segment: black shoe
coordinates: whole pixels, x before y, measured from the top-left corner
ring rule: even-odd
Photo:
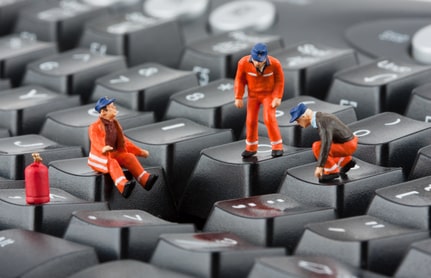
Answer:
[[[278,157],[283,155],[284,151],[282,150],[272,150],[271,154],[273,158],[274,157]]]
[[[125,185],[122,193],[121,193],[124,198],[128,198],[133,190],[135,186],[135,181],[133,180],[129,180],[131,181],[128,181]]]
[[[353,159],[351,159],[346,165],[340,168],[340,173],[343,174],[347,173],[351,168],[355,167],[356,163],[357,162]]]
[[[331,174],[326,174],[322,175],[319,179],[319,182],[328,182],[339,177],[339,173],[335,173]]]
[[[250,151],[244,150],[241,155],[242,155],[243,158],[247,158],[252,156],[256,154],[258,152],[254,151]]]
[[[155,174],[150,174],[150,175],[144,187],[145,190],[150,191],[157,180],[159,176]]]

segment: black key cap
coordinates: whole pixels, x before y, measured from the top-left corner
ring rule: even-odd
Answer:
[[[35,1],[31,0],[13,0],[11,1],[2,1],[0,8],[0,36],[8,34],[12,32],[17,20],[19,16],[20,11],[25,8],[35,4]],[[42,2],[41,0],[36,2]]]
[[[82,157],[82,151],[80,146],[63,146],[40,135],[34,134],[18,136],[4,138],[0,138],[0,176],[11,179],[24,179],[24,171],[25,167],[33,162],[32,153],[39,152],[43,160],[45,165],[48,165],[50,161],[61,159],[78,157]]]
[[[418,178],[427,176],[431,175],[431,169],[429,166],[431,162],[431,146],[426,146],[419,149],[407,180],[412,180]]]
[[[365,53],[369,56],[376,58],[381,57],[385,57],[408,63],[421,63],[411,55],[412,39],[416,31],[429,24],[429,20],[422,18],[410,17],[412,18],[404,18],[369,20],[350,26],[346,26],[347,28],[344,35],[348,43],[349,43],[361,52]]]
[[[431,239],[426,239],[428,240],[419,241],[412,244],[406,253],[402,260],[393,277],[399,277],[397,278],[406,277],[416,278],[429,277],[431,274],[430,268],[431,258]]]
[[[392,167],[402,167],[404,172],[407,177],[411,169],[418,150],[423,147],[431,144],[431,126],[427,123],[411,119],[396,113],[390,112],[384,112],[368,118],[349,124],[349,127],[358,138],[358,147],[354,155],[367,162],[383,166]]]
[[[9,78],[13,86],[18,86],[22,80],[26,69],[27,64],[43,57],[56,54],[57,50],[55,44],[46,42],[38,41],[36,35],[28,32],[21,32],[21,33],[9,35],[1,38],[0,41],[0,61],[2,68],[0,78]]]
[[[124,57],[118,56],[101,55],[85,49],[75,49],[56,55],[40,59],[32,63],[28,64],[27,70],[23,82],[26,84],[37,84],[60,93],[70,95],[80,95],[82,103],[85,104],[91,95],[95,85],[94,83],[97,78],[122,69],[126,68]]]
[[[93,104],[86,105],[69,108],[47,114],[43,125],[40,134],[45,137],[65,145],[74,146],[78,145],[82,147],[85,154],[89,154],[90,144],[88,136],[88,126],[92,123],[99,117],[99,113],[96,112]],[[154,113],[152,112],[139,112],[124,108],[120,105],[116,105],[118,112],[117,118],[124,130],[125,129],[136,127],[155,122]]]
[[[328,221],[319,223],[308,224],[304,233],[295,251],[295,255],[329,256],[355,267],[361,268],[379,273],[385,275],[391,276],[400,262],[409,245],[414,242],[429,238],[428,231],[408,228],[396,225],[378,218],[366,215]]]
[[[24,188],[25,186],[25,181],[23,180],[12,180],[0,177],[0,189],[18,188]]]
[[[430,215],[431,199],[431,176],[425,177],[381,188],[375,191],[375,196],[368,209],[367,214],[380,218],[392,223],[407,227],[421,229],[431,229]]]
[[[268,138],[260,138],[260,144],[256,155],[247,159],[242,158],[241,153],[245,147],[244,141],[238,141],[226,144],[221,144],[202,150],[200,157],[187,183],[179,208],[181,213],[197,217],[203,219],[207,218],[214,203],[223,200],[241,198],[265,194],[276,193],[281,182],[286,169],[299,165],[316,161],[310,150],[284,146],[284,155],[276,158],[272,158],[271,153],[271,146]]]
[[[268,256],[281,256],[286,254],[284,248],[267,248],[254,245],[231,233],[184,233],[180,234],[169,234],[161,235],[159,241],[151,259],[150,263],[157,266],[199,277],[212,277],[216,278],[227,277],[246,277],[252,266],[254,261],[257,257]]]
[[[35,33],[40,40],[44,41],[55,42],[60,52],[76,47],[83,31],[85,22],[96,17],[108,14],[108,10],[104,7],[88,5],[76,0],[45,0],[46,3],[25,9],[21,12],[14,30],[17,32],[28,32]]]
[[[281,246],[286,247],[289,252],[293,252],[294,248],[299,240],[304,230],[304,226],[309,223],[320,222],[328,220],[334,220],[336,216],[334,209],[327,207],[313,207],[300,203],[286,195],[280,194],[270,194],[264,195],[254,196],[247,198],[234,199],[216,202],[213,207],[203,229],[204,232],[219,232],[228,231],[233,233],[250,242],[259,246]]]
[[[80,42],[79,46],[88,48],[112,55],[122,55],[126,56],[126,60],[129,67],[138,65],[147,62],[153,62],[162,64],[169,67],[178,67],[179,61],[184,48],[184,42],[182,36],[181,28],[177,20],[162,20],[147,16],[140,12],[132,12],[101,18],[93,20],[86,24],[85,30]]]
[[[297,105],[298,103],[302,102],[314,111],[320,111],[330,113],[335,115],[346,124],[349,124],[356,121],[357,119],[355,111],[353,107],[349,106],[336,105],[310,96],[298,96],[282,102],[280,106],[277,109],[276,115],[283,141],[284,144],[299,147],[311,147],[313,142],[320,140],[317,129],[311,128],[301,128],[295,123],[290,123],[291,116],[290,113],[290,109]],[[267,131],[262,114],[261,116],[260,114],[258,126],[260,136],[267,136]]]
[[[431,122],[431,93],[430,95],[431,88],[431,84],[426,84],[413,89],[404,115],[410,118],[429,123]]]
[[[0,79],[0,90],[3,90],[11,88],[10,80],[8,79]]]
[[[54,188],[50,188],[50,201],[42,205],[26,205],[25,189],[6,189],[0,190],[0,201],[2,209],[0,212],[0,229],[21,228],[44,233],[60,237],[63,235],[66,230],[71,213],[78,210],[108,210],[109,208],[106,202],[89,202],[78,198],[60,189]]]
[[[222,78],[234,78],[236,72],[238,60],[244,56],[250,54],[250,50],[256,42],[263,42],[267,44],[270,55],[276,50],[283,47],[283,41],[278,35],[261,34],[238,31],[236,32],[230,32],[217,35],[195,41],[188,44],[181,59],[179,67],[181,69],[196,72],[199,76],[199,81],[200,85],[205,85],[212,81]]]
[[[246,109],[237,109],[234,105],[233,79],[219,79],[206,85],[194,87],[177,93],[171,96],[165,115],[165,119],[171,119],[181,117],[187,118],[201,124],[215,128],[229,128],[233,130],[235,138],[239,138],[244,127],[246,115]]]
[[[405,181],[403,175],[401,168],[391,168],[379,166],[365,162],[355,158],[357,164],[346,175],[326,183],[319,183],[318,179],[313,175],[316,167],[315,162],[292,168],[288,168],[279,190],[280,193],[285,194],[299,202],[313,206],[324,207],[332,207],[336,208],[339,217],[343,217],[360,215],[365,213],[374,195],[376,189]]]
[[[60,238],[37,232],[19,229],[7,229],[0,232],[1,243],[3,254],[0,258],[0,277],[66,277],[83,269],[97,265],[99,262],[94,248],[64,240]]]
[[[158,239],[161,234],[178,233],[193,233],[195,230],[193,224],[181,224],[169,222],[161,219],[141,210],[122,210],[96,211],[82,211],[74,212],[65,233],[63,237],[68,240],[95,247],[101,261],[108,261],[128,258],[143,261],[148,261],[156,247]]]
[[[138,277],[141,275],[145,275],[145,277],[154,278],[160,277],[167,278],[195,278],[195,277],[172,271],[157,267],[150,264],[139,261],[128,259],[124,260],[119,260],[102,263],[91,267],[89,267],[70,276],[67,278],[84,278],[93,277],[116,278],[120,275],[123,277]]]
[[[255,278],[270,277],[274,278],[291,277],[305,278],[312,277],[319,277],[336,278],[347,277],[352,278],[356,277],[367,278],[384,278],[385,276],[370,272],[341,262],[341,261],[325,256],[275,256],[273,257],[266,257],[257,259],[250,272],[248,278]]]
[[[150,152],[150,156],[146,158],[144,162],[151,165],[159,165],[163,167],[166,173],[168,185],[173,193],[176,202],[181,198],[186,182],[199,158],[200,153],[202,149],[217,145],[228,143],[233,141],[233,135],[231,130],[223,129],[215,129],[204,126],[184,118],[173,119],[126,130],[125,134],[133,143]]]
[[[37,85],[29,85],[8,90],[2,91],[0,94],[0,126],[9,130],[11,135],[14,136],[39,132],[44,122],[47,113],[79,105],[80,103],[79,97],[71,96],[71,97],[62,95]]]
[[[173,221],[178,220],[176,208],[170,191],[166,183],[162,167],[144,167],[149,173],[160,175],[151,191],[147,191],[139,187],[135,187],[131,195],[126,199],[114,188],[114,183],[108,174],[103,174],[93,171],[87,164],[87,157],[81,158],[65,159],[53,161],[49,164],[49,178],[51,187],[59,188],[79,198],[89,201],[107,201],[111,209],[138,209],[146,211],[163,219]],[[125,170],[125,174],[128,179],[133,179],[131,173]]]
[[[280,61],[283,67],[286,82],[285,85],[283,99],[287,99],[301,95],[309,95],[324,100],[332,82],[335,73],[344,69],[358,64],[355,52],[351,49],[339,49],[323,45],[318,43],[306,42],[290,46],[284,49],[275,51],[272,55]]]
[[[344,105],[350,105],[354,107],[357,113],[358,118],[361,119],[386,111],[391,111],[403,114],[407,106],[411,91],[416,87],[429,82],[429,77],[431,73],[431,67],[403,63],[395,60],[381,58],[373,62],[348,69],[335,74],[333,82],[326,99],[329,102]]]
[[[182,90],[197,86],[198,84],[196,74],[190,71],[184,71],[168,67],[155,63],[147,63],[131,68],[122,70],[105,76],[97,80],[92,98],[95,102],[99,98],[107,95],[116,99],[116,103],[133,110],[144,111],[154,111],[156,119],[160,120],[163,116],[171,95]]]

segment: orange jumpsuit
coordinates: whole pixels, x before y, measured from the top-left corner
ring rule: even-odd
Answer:
[[[235,99],[242,99],[245,91],[245,86],[247,86],[248,94],[246,124],[246,150],[254,152],[258,150],[258,119],[260,106],[263,105],[263,112],[264,122],[268,132],[268,136],[271,142],[272,150],[283,150],[282,139],[279,129],[276,117],[276,108],[272,108],[272,102],[274,98],[278,98],[282,99],[284,90],[284,73],[280,62],[275,58],[268,55],[266,63],[263,72],[258,71],[252,63],[251,55],[247,55],[239,60],[234,85]]]
[[[130,172],[141,185],[145,185],[150,175],[149,173],[145,171],[136,157],[136,155],[140,155],[142,151],[139,147],[135,145],[124,136],[122,129],[119,123],[116,119],[113,120],[117,130],[117,146],[112,146],[115,150],[103,153],[101,152],[106,143],[106,136],[105,127],[103,122],[100,117],[99,119],[90,125],[89,128],[88,133],[91,144],[88,160],[88,165],[94,170],[103,173],[109,173],[116,186],[124,186],[128,181],[124,174],[122,167],[127,168]]]

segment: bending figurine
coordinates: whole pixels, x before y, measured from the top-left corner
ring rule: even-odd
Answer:
[[[351,157],[357,148],[358,139],[346,125],[342,121],[332,114],[321,112],[315,112],[302,103],[300,103],[290,110],[291,118],[290,123],[296,121],[298,125],[304,128],[311,126],[318,129],[320,140],[313,143],[312,146],[313,153],[317,160],[317,166],[314,174],[319,180],[319,182],[327,182],[339,177],[341,174],[345,175],[350,169],[356,165],[356,161]]]
[[[284,88],[284,73],[280,62],[275,58],[269,55],[265,44],[261,43],[257,43],[251,50],[251,54],[243,57],[239,60],[234,83],[235,101],[235,105],[238,109],[243,107],[243,97],[246,85],[248,91],[246,125],[246,147],[241,156],[245,158],[255,155],[258,149],[258,119],[260,106],[263,105],[263,111],[264,123],[267,129],[271,145],[272,151],[271,156],[276,157],[283,155],[283,148],[282,139],[276,117],[276,109],[280,104],[283,96]]]
[[[106,97],[102,97],[97,102],[94,109],[100,114],[98,119],[89,126],[88,132],[91,145],[88,160],[88,165],[94,170],[103,173],[109,173],[116,187],[124,198],[128,198],[130,195],[135,185],[135,180],[128,180],[125,176],[122,168],[127,168],[141,186],[149,192],[158,178],[158,175],[148,173],[140,164],[136,156],[149,157],[149,152],[140,148],[127,139],[123,133],[122,127],[116,117],[118,112],[114,103],[115,99]]]

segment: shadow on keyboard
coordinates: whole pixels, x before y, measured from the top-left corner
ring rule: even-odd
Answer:
[[[245,277],[431,277],[431,192],[431,1],[386,0],[186,0],[12,0],[0,2],[0,245],[0,277]],[[242,158],[246,142],[246,109],[235,108],[235,77],[238,62],[258,41],[268,45],[269,54],[280,61],[285,80],[281,105],[275,110],[285,152],[275,157],[262,111],[258,117],[259,144],[254,156]],[[90,148],[88,128],[99,116],[93,105],[103,96],[115,98],[118,120],[127,139],[138,147],[149,151],[149,157],[137,157],[147,172],[159,176],[151,191],[137,185],[127,199],[116,188],[119,182],[87,165]],[[301,101],[313,110],[334,114],[359,138],[354,163],[348,173],[326,183],[319,182],[313,174],[316,164],[311,145],[320,138],[317,128],[302,129],[290,121],[289,110]],[[26,169],[36,151],[40,154],[49,172],[50,202],[32,205],[26,202]],[[125,178],[133,179],[132,171],[123,168]]]

